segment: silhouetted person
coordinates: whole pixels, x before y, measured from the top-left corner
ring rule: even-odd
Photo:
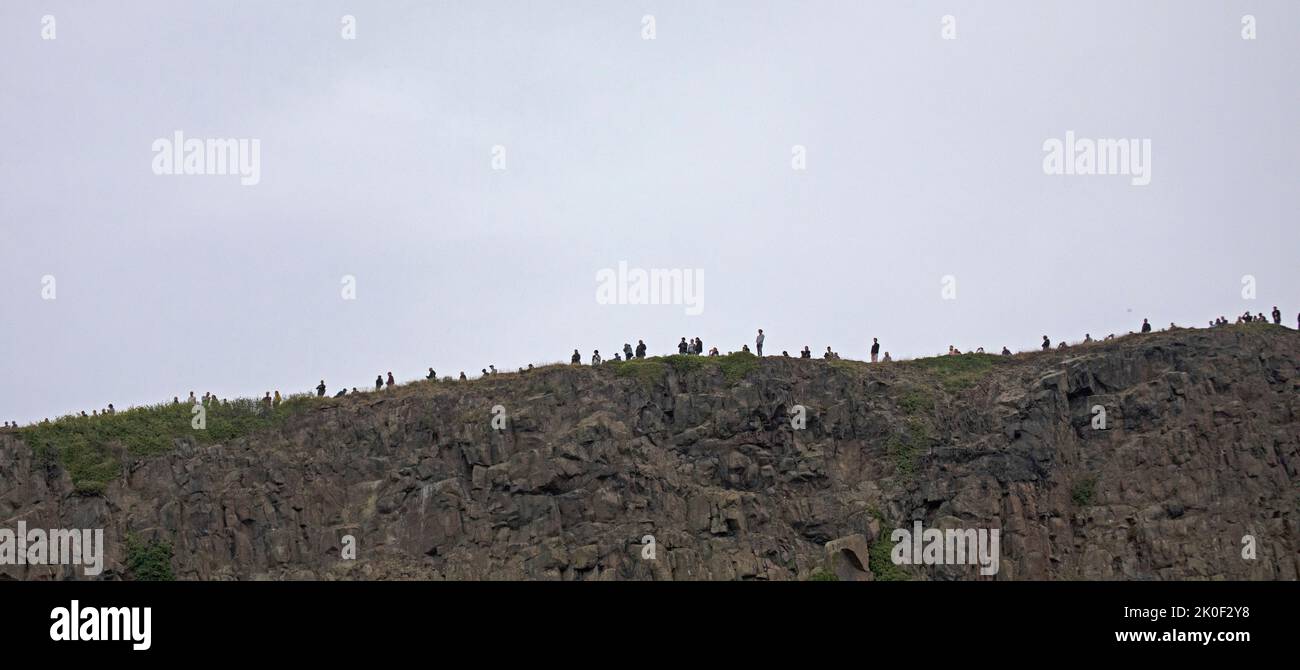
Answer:
[[[481,369],[481,376],[484,377],[488,376],[488,372],[486,368],[482,368],[484,369]]]
[[[1050,349],[1051,345],[1049,338],[1044,334],[1041,348],[1045,351]]]
[[[742,346],[742,352],[745,353],[752,353],[749,348],[747,344],[743,345]]]
[[[347,390],[348,389],[344,388],[334,395],[335,398],[339,398],[343,397],[347,394]]]
[[[80,417],[87,418],[88,418],[88,415],[87,415],[84,410],[80,411]]]
[[[318,397],[323,397],[326,391],[326,385],[322,379],[316,388]]]
[[[629,343],[625,343],[623,349],[623,355],[625,360],[630,360],[634,357],[634,352],[632,347]]]
[[[762,329],[758,329],[758,333],[756,339],[756,348],[757,356],[761,357],[763,354],[763,345],[765,340],[765,336]]]
[[[885,351],[882,361],[883,362],[891,362],[891,358],[889,352]]]
[[[1151,327],[1147,319],[1144,318],[1141,330],[1142,333],[1147,333],[1151,332]]]
[[[198,402],[196,397],[193,391],[189,392],[189,396],[188,400],[189,404],[195,404]]]
[[[1013,354],[1012,353],[1008,348],[1004,346],[1001,351],[1001,355],[1005,356],[1009,356]]]
[[[1281,325],[1281,313],[1277,306],[1274,306],[1272,312],[1273,323],[1276,325]]]
[[[1065,341],[1061,341],[1058,345],[1058,350],[1066,349],[1067,345]]]
[[[635,355],[637,359],[641,359],[645,357],[646,351],[646,346],[642,340],[638,340],[638,344],[635,351]]]
[[[375,390],[378,391],[382,390],[383,386],[383,379],[382,375],[377,375],[375,386]]]
[[[822,357],[827,360],[833,359],[835,355],[832,350],[830,346],[827,346],[826,351]]]
[[[806,344],[805,347],[802,349],[800,357],[803,359],[811,359],[811,352],[809,347]]]
[[[108,403],[107,413],[110,414],[115,414],[115,409],[112,403]]]
[[[267,391],[262,401],[264,408],[271,409],[272,405],[272,400],[270,394],[271,393]]]
[[[572,355],[571,360],[571,365],[580,365],[581,357],[577,349],[575,349]]]
[[[614,355],[613,361],[618,362],[622,360],[621,358],[621,354],[617,352]]]
[[[712,347],[708,355],[711,356],[719,356],[720,354],[717,348],[716,347]]]
[[[1090,335],[1086,333],[1084,343],[1089,343],[1093,342],[1093,341]]]
[[[395,385],[395,381],[393,375],[393,374],[390,370],[387,374],[387,379],[386,383],[388,388],[391,389]]]
[[[463,370],[461,371],[459,376],[459,380],[463,381],[467,381],[467,377]]]
[[[354,394],[354,395],[359,393],[357,387],[353,387],[351,393]]]
[[[880,350],[880,346],[878,342],[878,339],[873,337],[873,343],[870,350],[871,358],[872,363],[877,362],[878,358],[878,354]]]
[[[281,402],[281,398],[280,391],[276,390],[273,396],[273,406],[278,406]]]
[[[436,381],[436,374],[432,366],[428,370],[428,374],[426,379]]]
[[[598,350],[593,350],[593,354],[591,360],[591,365],[596,366],[601,364],[602,360]]]
[[[786,358],[789,358],[790,356],[787,350],[783,350],[782,352],[782,356]]]
[[[685,337],[682,337],[678,345],[678,350],[679,354],[686,354],[688,350],[688,345]]]

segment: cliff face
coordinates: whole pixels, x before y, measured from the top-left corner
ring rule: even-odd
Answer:
[[[125,576],[126,534],[172,542],[174,571],[180,579],[807,579],[823,566],[845,579],[882,578],[977,579],[976,566],[895,566],[887,561],[890,530],[902,527],[1001,529],[1000,570],[993,579],[1297,579],[1300,543],[1300,332],[1254,324],[1131,336],[1113,342],[1009,358],[968,356],[886,364],[775,359],[674,360],[588,367],[557,366],[468,382],[427,383],[320,403],[273,430],[211,446],[180,439],[165,455],[125,459],[121,474],[99,495],[78,494],[61,466],[43,464],[15,433],[0,435],[0,527],[105,528],[105,579]],[[0,574],[28,580],[79,576],[67,567],[0,565]],[[355,538],[356,560],[340,558],[346,535]],[[1245,535],[1253,536],[1256,559],[1242,558]],[[798,405],[806,411],[806,427],[791,427]],[[1094,428],[1097,404],[1105,409],[1106,429]],[[646,535],[654,536],[654,559],[643,558]],[[500,432],[491,423],[498,404],[506,421]]]

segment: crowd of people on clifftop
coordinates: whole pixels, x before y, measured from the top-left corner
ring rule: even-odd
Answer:
[[[593,350],[590,360],[591,365],[599,366],[604,363],[646,359],[647,345],[639,338],[635,347],[628,343],[623,344],[621,353],[616,352],[611,360],[604,359],[598,350]],[[697,336],[689,339],[683,336],[677,344],[677,355],[704,355],[704,342]],[[190,390],[187,405],[227,405],[228,401],[206,391],[200,399]],[[869,350],[870,362],[875,363],[893,362],[890,353],[886,350],[881,357],[881,348],[878,338],[873,337]],[[743,344],[739,353],[762,357],[766,338],[764,331],[760,327],[755,338],[753,353],[747,344]],[[266,392],[260,402],[267,411],[273,410],[283,402],[279,390]],[[1235,319],[1235,324],[1256,323],[1270,323],[1270,318],[1261,312],[1254,315],[1247,311]],[[380,373],[375,380],[375,391],[392,390],[396,383],[393,373],[389,370],[386,377]],[[83,409],[76,417],[83,418],[113,415],[117,411],[111,402],[103,410],[92,410],[88,416]],[[1281,326],[1283,313],[1274,305],[1271,314],[1271,324]],[[1220,316],[1208,322],[1210,328],[1231,325],[1226,317]],[[828,345],[821,357],[825,360],[837,360],[841,357]],[[355,386],[349,392],[345,386],[332,396],[337,398],[360,393]],[[317,397],[325,397],[328,389],[323,378],[315,388]],[[1045,352],[1053,349],[1049,335],[1043,335],[1040,349]],[[804,360],[813,358],[811,349],[805,344],[797,357]],[[481,370],[483,378],[496,375],[498,371],[493,364]],[[574,349],[570,361],[572,365],[581,365],[582,357],[578,349]],[[1139,329],[1140,333],[1150,333],[1154,329],[1145,317]],[[429,367],[425,379],[432,382],[439,381],[434,368]],[[0,430],[11,430],[20,427],[16,421],[5,421]],[[1096,342],[1088,332],[1079,345],[1088,345]],[[950,344],[946,355],[960,355],[964,353]],[[709,349],[707,356],[722,356],[716,346]],[[1014,354],[1004,345],[1000,352],[1003,357]],[[519,372],[524,373],[535,369],[532,363],[525,368],[520,368]],[[1061,350],[1068,348],[1066,342],[1060,341],[1055,349]],[[1104,341],[1114,340],[1117,336],[1113,333],[1105,336]],[[468,381],[465,371],[460,371],[459,380]],[[977,347],[972,353],[985,354],[983,347]],[[180,405],[179,397],[173,397],[172,405]],[[1297,314],[1296,328],[1300,330],[1300,314]],[[781,357],[790,358],[788,351],[782,350]],[[1174,330],[1179,327],[1170,322],[1168,330]],[[51,423],[47,417],[40,424]],[[445,377],[443,381],[451,381],[452,377]]]

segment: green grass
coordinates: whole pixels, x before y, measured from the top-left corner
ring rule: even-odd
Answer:
[[[898,405],[906,415],[925,414],[933,413],[935,405],[935,399],[930,390],[920,387],[908,387],[903,389],[898,399]]]
[[[868,550],[869,556],[869,566],[876,581],[908,581],[910,576],[899,566],[894,564],[891,557],[893,546],[888,539],[888,534],[893,526],[887,523],[881,519],[881,534],[871,545]]]
[[[837,575],[822,567],[816,567],[809,576],[809,581],[839,581]]]
[[[672,367],[677,374],[683,375],[696,370],[702,369],[705,364],[702,356],[677,354],[657,358]]]
[[[751,372],[757,369],[760,361],[756,355],[742,351],[710,359],[717,361],[727,381],[733,383],[740,381]]]
[[[71,478],[77,493],[91,495],[102,494],[110,481],[121,475],[122,464],[118,456],[103,444],[92,444],[78,439],[61,452],[61,459]]]
[[[996,365],[1002,363],[1002,357],[988,354],[962,354],[953,356],[945,355],[903,362],[904,365],[917,367],[937,377],[944,388],[950,391],[956,391],[971,387],[983,378]]]
[[[605,364],[612,366],[617,376],[635,379],[652,387],[662,380],[669,368],[679,375],[685,375],[714,365],[722,372],[726,381],[733,384],[743,379],[760,365],[758,357],[751,353],[739,352],[721,356],[683,355],[679,354],[626,361],[612,361]]]
[[[1079,507],[1084,507],[1092,504],[1095,497],[1096,487],[1096,479],[1093,477],[1087,477],[1075,483],[1071,490],[1071,498],[1075,505]]]
[[[928,446],[930,439],[930,432],[928,424],[917,419],[908,419],[904,429],[891,436],[887,441],[885,447],[887,454],[895,466],[898,473],[906,477],[912,476],[916,471],[921,454]]]
[[[155,541],[145,542],[132,535],[127,536],[127,569],[135,581],[174,581],[174,575],[171,563],[173,552],[171,545],[164,541]]]
[[[278,426],[289,416],[330,401],[305,394],[287,398],[277,407],[268,411],[253,399],[238,399],[225,404],[210,404],[206,409],[206,429],[195,429],[192,424],[191,405],[184,403],[155,405],[124,410],[114,414],[88,417],[67,416],[48,424],[37,424],[21,428],[19,434],[42,463],[61,463],[68,472],[77,491],[84,494],[101,494],[109,482],[122,474],[121,452],[141,458],[169,452],[177,439],[190,439],[200,443],[224,442]]]
[[[634,360],[612,362],[607,364],[613,366],[616,376],[634,379],[647,386],[652,387],[662,380],[667,372],[668,366],[659,360],[653,359],[632,359]]]

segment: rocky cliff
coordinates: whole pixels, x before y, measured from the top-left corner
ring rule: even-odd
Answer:
[[[1253,324],[1140,335],[1063,350],[1005,357],[972,355],[880,364],[822,360],[677,357],[591,367],[553,366],[466,382],[419,382],[387,392],[320,401],[275,427],[217,443],[178,438],[161,454],[134,457],[120,444],[121,466],[101,492],[78,491],[65,467],[37,456],[19,433],[0,434],[0,527],[105,528],[107,539],[104,579],[129,578],[126,536],[170,542],[175,576],[181,579],[456,579],[642,580],[945,579],[1297,579],[1300,543],[1300,332]],[[921,520],[926,528],[1001,529],[1000,571],[982,578],[974,566],[898,566],[888,560],[890,532]],[[0,575],[23,579],[81,578],[64,566],[0,565]],[[1255,559],[1242,558],[1245,541],[1254,545]]]

